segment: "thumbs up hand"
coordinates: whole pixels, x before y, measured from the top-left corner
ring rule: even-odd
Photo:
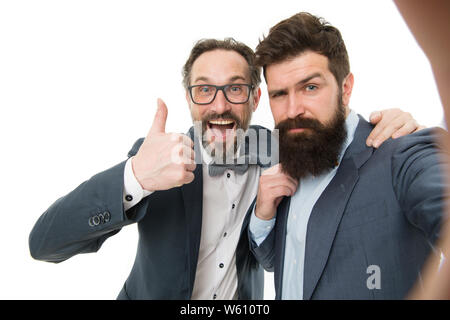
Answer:
[[[158,99],[158,107],[151,127],[138,152],[131,160],[134,174],[143,189],[150,191],[165,190],[192,182],[194,178],[193,172],[196,166],[194,159],[193,141],[185,135],[176,133],[166,133],[165,128],[168,112],[166,105],[161,99]]]

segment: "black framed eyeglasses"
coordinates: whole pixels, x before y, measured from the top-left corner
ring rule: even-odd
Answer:
[[[194,85],[188,87],[192,101],[196,104],[203,105],[209,104],[213,102],[219,90],[222,90],[227,101],[233,104],[240,104],[247,103],[249,99],[251,91],[255,86],[248,84],[229,84],[221,86],[212,85],[208,84],[203,84],[201,85]]]

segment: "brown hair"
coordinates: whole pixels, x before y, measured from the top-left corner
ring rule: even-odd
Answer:
[[[292,58],[309,50],[323,55],[328,58],[328,66],[330,71],[334,76],[338,84],[341,85],[343,80],[350,73],[350,66],[347,51],[341,35],[338,29],[332,26],[323,19],[305,12],[301,12],[280,22],[271,28],[268,35],[260,41],[256,49],[256,64],[263,68],[265,77],[265,71],[267,66]]]
[[[249,66],[249,73],[252,86],[258,87],[261,81],[260,75],[261,73],[261,68],[255,65],[255,56],[253,50],[243,43],[239,42],[232,38],[225,38],[224,40],[210,39],[203,39],[198,41],[192,49],[190,55],[183,68],[182,74],[183,78],[183,86],[187,89],[190,84],[190,77],[193,64],[200,55],[206,52],[219,49],[234,51],[238,53],[245,58]]]

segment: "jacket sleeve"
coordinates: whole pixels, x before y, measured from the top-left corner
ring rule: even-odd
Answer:
[[[446,203],[449,198],[446,186],[445,173],[445,166],[448,166],[448,155],[439,147],[438,140],[448,133],[441,129],[434,128],[432,129],[426,129],[399,139],[399,142],[392,154],[392,171],[393,185],[397,198],[406,217],[411,224],[420,229],[431,243],[435,243],[439,236],[439,232],[443,223]]]
[[[38,219],[29,236],[29,247],[31,256],[36,259],[52,262],[60,262],[80,253],[96,252],[107,238],[119,232],[122,227],[140,220],[145,215],[148,202],[142,201],[125,213],[123,205],[124,169],[126,160],[111,168],[97,174],[81,184],[68,194],[55,201]],[[128,156],[134,155],[142,142],[141,138],[134,145]]]
[[[274,259],[275,233],[275,228],[273,228],[258,247],[257,243],[253,239],[252,231],[250,224],[248,227],[248,233],[249,247],[254,256],[257,260],[263,267],[266,271],[273,272]],[[253,212],[256,199],[255,200],[250,207],[247,214],[253,215]]]

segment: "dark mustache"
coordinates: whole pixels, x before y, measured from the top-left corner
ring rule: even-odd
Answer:
[[[318,130],[324,127],[323,126],[318,120],[310,118],[306,118],[301,116],[297,116],[296,118],[292,119],[287,119],[280,122],[274,127],[282,132],[285,132],[289,130],[294,129],[306,128]]]

